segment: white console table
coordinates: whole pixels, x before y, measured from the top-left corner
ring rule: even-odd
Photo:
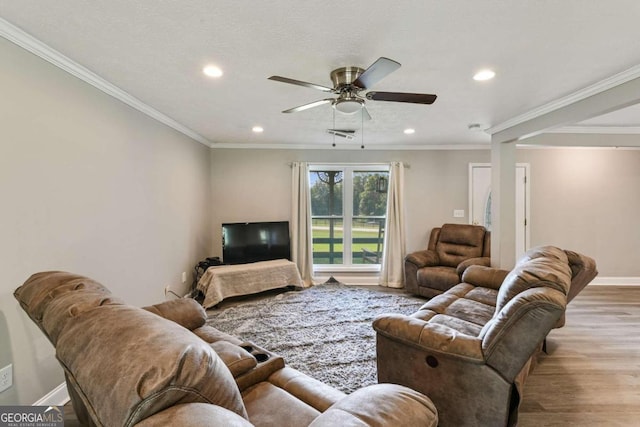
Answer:
[[[303,287],[304,285],[296,265],[292,262],[284,259],[267,261],[245,264],[216,266],[208,268],[198,282],[197,287],[205,296],[203,303],[204,308],[210,308],[226,298],[236,296],[253,294],[267,290],[290,286]]]

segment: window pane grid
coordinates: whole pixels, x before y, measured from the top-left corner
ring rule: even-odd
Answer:
[[[318,265],[329,265],[334,264],[345,265],[380,264],[383,247],[388,178],[388,170],[359,170],[353,167],[345,167],[328,170],[311,170],[310,175],[311,210],[313,243],[313,264]]]

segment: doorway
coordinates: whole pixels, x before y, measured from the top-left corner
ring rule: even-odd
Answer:
[[[482,225],[489,230],[491,230],[491,163],[469,163],[469,213],[470,223],[476,225]],[[529,217],[530,209],[529,197],[530,191],[529,164],[519,163],[516,166],[516,228],[515,232],[516,240],[516,259],[519,259],[522,254],[528,249],[530,240],[529,225]]]

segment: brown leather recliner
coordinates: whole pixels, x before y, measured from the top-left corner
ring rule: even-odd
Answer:
[[[471,265],[490,266],[490,232],[481,226],[462,224],[445,224],[441,227],[434,228],[431,232],[427,249],[411,253],[405,257],[405,289],[410,293],[427,297],[432,297],[442,293],[459,283],[465,269]]]
[[[308,426],[362,426],[363,422],[378,426],[417,425],[435,427],[438,422],[437,413],[432,403],[426,396],[405,387],[393,384],[381,384],[365,387],[348,395],[285,365],[282,358],[263,349],[206,325],[206,311],[192,299],[175,300],[142,309],[125,304],[102,285],[88,278],[65,272],[45,272],[32,275],[14,294],[21,306],[55,346],[56,356],[63,368],[71,401],[81,425],[90,426],[190,427],[213,426]]]

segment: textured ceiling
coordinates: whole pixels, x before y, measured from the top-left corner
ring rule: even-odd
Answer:
[[[101,2],[73,0],[0,0],[0,17],[215,144],[281,144],[325,146],[333,141],[326,129],[334,127],[356,129],[356,141],[342,144],[359,144],[363,127],[366,146],[488,144],[488,134],[467,130],[471,122],[488,128],[639,64],[640,4],[637,0],[611,0],[606,2],[485,0],[415,1],[225,1],[112,0]],[[374,90],[437,93],[438,99],[432,106],[366,101],[373,120],[362,123],[359,117],[341,115],[327,105],[295,114],[281,114],[282,110],[328,97],[321,91],[266,80],[272,74],[330,86],[329,71],[346,65],[366,67],[382,55],[402,63],[402,67],[378,83]],[[498,75],[490,82],[475,82],[471,76],[481,68],[493,68]],[[213,62],[224,70],[224,77],[214,80],[202,75],[202,67]],[[633,111],[623,119],[602,119],[605,123],[639,121]],[[262,134],[252,134],[254,124],[266,129]],[[417,130],[413,135],[402,134],[408,126]]]

